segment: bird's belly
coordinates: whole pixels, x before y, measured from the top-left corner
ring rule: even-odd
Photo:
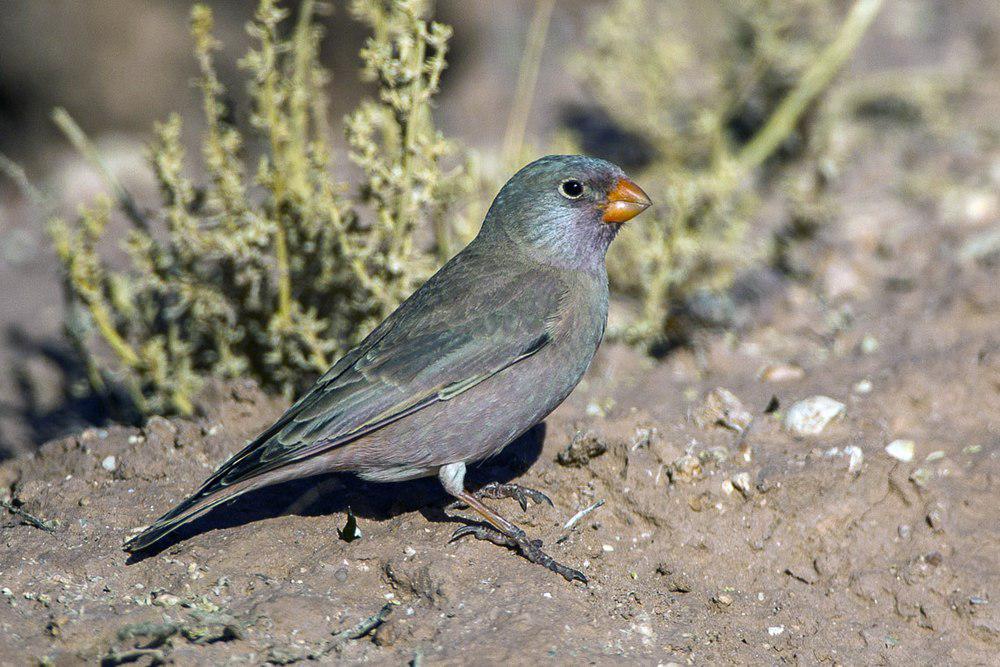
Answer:
[[[569,395],[588,367],[596,347],[596,340],[593,345],[564,347],[570,352],[564,352],[557,347],[544,349],[537,354],[450,399],[430,406],[343,448],[330,452],[333,467],[357,471],[362,477],[375,481],[395,481],[433,474],[439,466],[460,461],[470,463],[490,457],[543,419]]]

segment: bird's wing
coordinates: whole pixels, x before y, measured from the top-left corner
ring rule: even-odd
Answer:
[[[550,342],[552,323],[559,317],[567,288],[557,274],[536,270],[507,272],[499,278],[496,270],[486,272],[479,261],[457,261],[438,273],[353,351],[332,368],[271,427],[222,466],[195,495],[200,498],[263,473],[350,443],[365,435],[438,402],[446,401],[537,352]]]

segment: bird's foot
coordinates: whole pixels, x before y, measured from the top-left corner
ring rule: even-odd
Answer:
[[[511,483],[500,483],[493,481],[473,493],[476,498],[504,499],[509,498],[516,500],[521,507],[526,512],[529,500],[536,504],[546,503],[550,506],[554,506],[550,498],[545,494],[537,490]],[[446,510],[460,509],[468,506],[463,501],[457,500],[449,505]]]
[[[472,524],[459,527],[452,535],[451,542],[467,535],[513,549],[530,562],[541,565],[565,578],[569,582],[577,580],[586,584],[589,579],[581,572],[563,565],[556,561],[542,550],[542,540],[529,540],[523,530],[516,528],[509,535],[486,524]]]

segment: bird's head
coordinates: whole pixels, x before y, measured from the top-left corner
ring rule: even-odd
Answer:
[[[501,234],[542,261],[572,268],[588,268],[602,265],[608,247],[622,225],[650,206],[650,198],[617,166],[604,160],[578,155],[550,155],[537,160],[520,169],[500,190],[485,219],[482,234],[489,235]]]

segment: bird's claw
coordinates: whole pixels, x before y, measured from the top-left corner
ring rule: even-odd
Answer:
[[[537,490],[511,483],[504,484],[496,482],[491,482],[473,493],[478,498],[502,499],[509,498],[513,499],[519,504],[523,511],[527,510],[529,500],[536,504],[546,503],[550,506],[554,506],[552,500],[545,494]],[[450,511],[467,507],[462,501],[458,500],[448,505],[445,511]]]
[[[477,497],[482,498],[486,497],[496,499],[512,498],[517,501],[523,511],[527,511],[528,499],[537,504],[546,503],[550,506],[554,506],[552,500],[545,494],[537,490],[511,483],[502,484],[497,482],[491,482],[477,491]]]
[[[581,572],[563,565],[556,561],[542,550],[542,541],[538,539],[530,540],[519,528],[517,534],[508,535],[488,525],[482,524],[472,524],[459,527],[454,531],[450,541],[455,541],[467,535],[471,535],[478,539],[491,542],[499,546],[503,546],[513,549],[530,562],[541,565],[565,578],[569,582],[576,580],[586,584],[589,579]]]

